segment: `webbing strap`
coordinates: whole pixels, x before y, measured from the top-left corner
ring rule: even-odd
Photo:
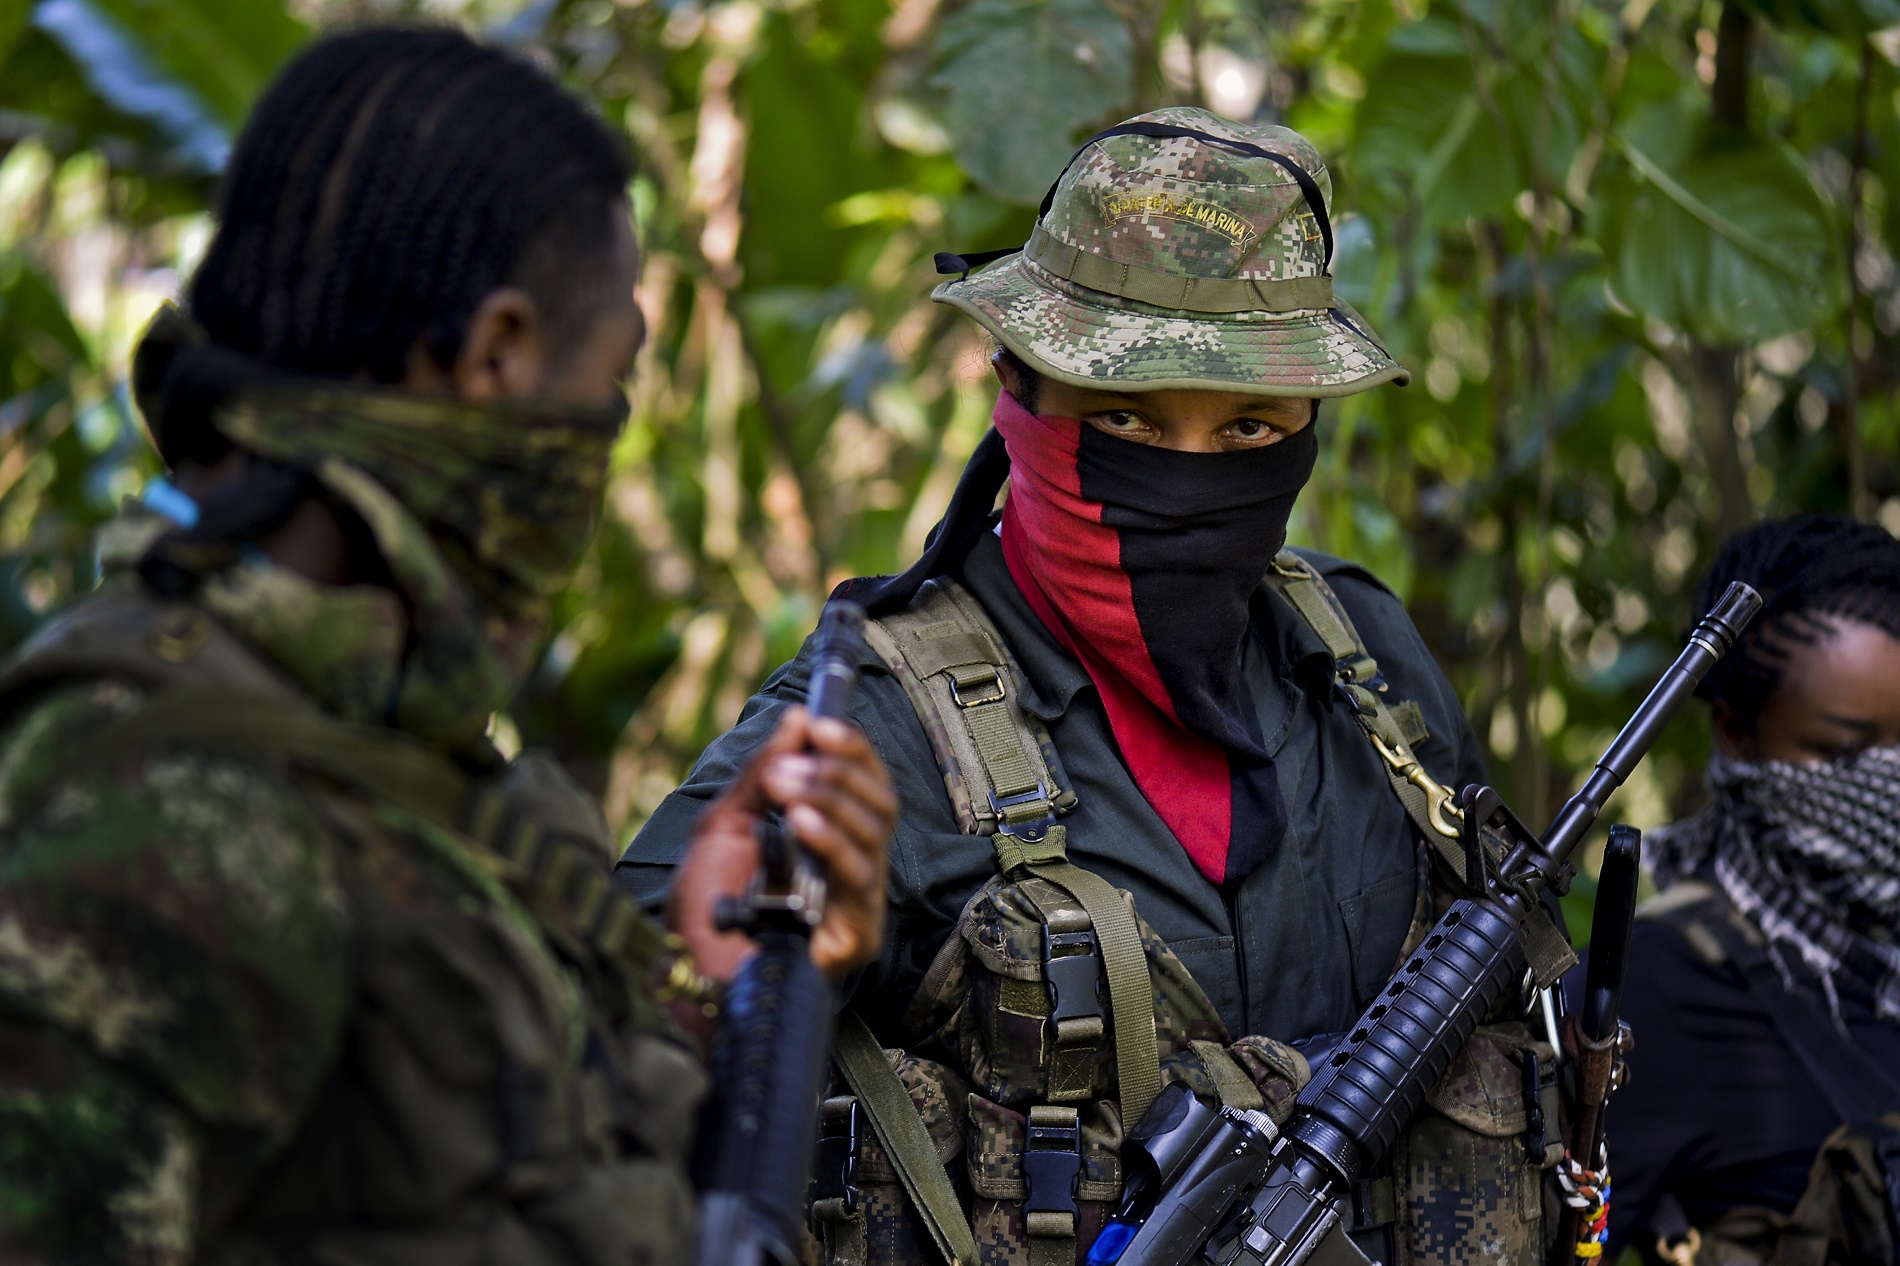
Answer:
[[[1027,871],[1070,892],[1090,916],[1102,954],[1114,1036],[1122,1121],[1131,1124],[1140,1120],[1162,1089],[1151,977],[1138,926],[1124,896],[1100,876],[1080,868],[1063,858],[1026,865]],[[1064,846],[1065,826],[1049,827],[1050,844]]]
[[[1353,717],[1381,759],[1389,783],[1413,823],[1454,875],[1463,875],[1466,865],[1462,839],[1462,816],[1452,802],[1450,790],[1433,780],[1413,751],[1400,718],[1385,701],[1377,666],[1330,586],[1308,562],[1289,550],[1280,552],[1266,578],[1322,640],[1335,662],[1335,684],[1350,706]],[[1547,987],[1578,961],[1567,939],[1541,908],[1533,908],[1526,921],[1526,951],[1537,985]]]
[[[1204,1040],[1193,1040],[1189,1045],[1215,1084],[1216,1094],[1222,1106],[1243,1110],[1264,1108],[1265,1101],[1258,1087],[1240,1066],[1226,1048],[1216,1042]]]
[[[999,802],[1036,791],[1040,782],[1005,702],[999,701],[961,709],[962,715]],[[1026,804],[998,809],[1002,820],[1012,825],[1019,821],[1032,821],[1051,816],[1054,803],[1039,795]]]
[[[1085,288],[1160,307],[1206,314],[1273,313],[1330,309],[1336,306],[1332,279],[1324,275],[1282,278],[1211,278],[1120,262],[1061,242],[1038,224],[1024,250],[1025,257],[1050,273]]]
[[[840,1066],[915,1207],[919,1210],[934,1242],[949,1266],[980,1266],[975,1238],[928,1130],[901,1079],[892,1068],[876,1038],[855,1010],[848,1010],[839,1016],[835,1041]]]
[[[1015,669],[985,611],[951,582],[934,582],[911,608],[871,623],[867,637],[902,678],[941,760],[952,769],[974,757],[977,766],[945,781],[952,787],[985,785],[995,803],[973,805],[976,815],[994,817],[992,842],[1002,874],[1027,871],[1069,892],[1090,916],[1102,954],[1113,1027],[1122,1118],[1132,1126],[1160,1094],[1161,1078],[1151,977],[1138,926],[1126,900],[1108,882],[1067,860],[1065,828],[1053,819],[1073,798],[1056,785],[1056,772],[1014,696]],[[926,681],[947,679],[955,689],[926,689]],[[995,683],[993,695],[983,687]]]
[[[1408,816],[1454,872],[1463,873],[1464,857],[1447,789],[1436,783],[1417,760],[1398,717],[1385,701],[1377,665],[1326,582],[1310,564],[1289,550],[1279,553],[1265,579],[1289,603],[1324,644],[1335,665],[1336,684],[1349,703],[1356,722],[1380,756],[1388,780]]]

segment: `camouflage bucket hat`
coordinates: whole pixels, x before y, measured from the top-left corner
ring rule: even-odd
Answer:
[[[1141,390],[1195,388],[1282,396],[1337,397],[1410,378],[1354,310],[1334,294],[1331,275],[1330,177],[1312,144],[1288,128],[1237,124],[1201,109],[1176,107],[1150,112],[1100,134],[1082,147],[1045,198],[1031,240],[1019,251],[939,257],[939,270],[956,271],[1005,253],[1010,259],[938,286],[931,297],[966,312],[1033,369],[1071,385]]]

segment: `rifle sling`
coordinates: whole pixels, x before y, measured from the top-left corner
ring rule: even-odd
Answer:
[[[907,1089],[888,1061],[880,1044],[856,1011],[847,1009],[839,1015],[835,1048],[844,1076],[866,1113],[877,1136],[943,1257],[952,1266],[979,1266],[976,1241],[934,1143]]]
[[[1448,790],[1432,781],[1411,746],[1424,737],[1422,719],[1411,701],[1394,707],[1385,702],[1385,686],[1377,666],[1336,594],[1311,564],[1288,549],[1276,556],[1265,582],[1286,600],[1325,646],[1334,661],[1336,692],[1347,702],[1362,733],[1378,753],[1390,785],[1413,824],[1454,876],[1464,875],[1466,864],[1464,850],[1445,799]],[[1548,987],[1578,962],[1567,938],[1542,908],[1533,908],[1525,923],[1527,958],[1539,987]],[[1494,868],[1500,858],[1494,853],[1490,860]]]

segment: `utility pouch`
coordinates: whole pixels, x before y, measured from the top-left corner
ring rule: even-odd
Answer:
[[[1546,1090],[1544,1070],[1555,1068],[1555,1051],[1521,1020],[1481,1025],[1431,1092],[1399,1143],[1393,1169],[1404,1193],[1399,1209],[1398,1259],[1406,1266],[1452,1266],[1467,1261],[1473,1241],[1495,1246],[1487,1259],[1511,1266],[1539,1266],[1546,1261],[1545,1171],[1563,1157],[1553,1101],[1554,1076]],[[1538,1070],[1538,1093],[1527,1096],[1526,1069],[1535,1060]],[[1546,1115],[1540,1132],[1531,1130],[1538,1115]]]

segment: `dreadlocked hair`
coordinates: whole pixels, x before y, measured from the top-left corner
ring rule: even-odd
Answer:
[[[1780,684],[1792,652],[1825,639],[1830,633],[1828,619],[1843,619],[1875,627],[1900,641],[1900,542],[1883,529],[1840,514],[1812,514],[1759,524],[1728,539],[1696,591],[1695,611],[1707,611],[1733,581],[1744,581],[1762,594],[1765,606],[1726,656],[1712,668],[1697,692],[1704,698],[1725,703],[1745,730],[1752,733],[1764,704]]]
[[[632,172],[626,147],[599,119],[534,65],[447,28],[370,28],[323,39],[293,60],[258,102],[235,149],[218,204],[218,231],[188,290],[187,307],[215,345],[266,369],[326,377],[398,382],[413,348],[447,367],[461,350],[468,321],[483,298],[500,285],[518,284],[538,303],[557,349],[598,315],[606,269],[595,266],[613,247],[613,215]],[[187,436],[157,437],[168,459],[216,460],[229,446],[206,426]]]

